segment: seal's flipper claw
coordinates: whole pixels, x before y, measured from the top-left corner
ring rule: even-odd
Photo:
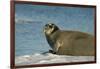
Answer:
[[[52,50],[49,50],[49,53],[55,54],[57,53]]]

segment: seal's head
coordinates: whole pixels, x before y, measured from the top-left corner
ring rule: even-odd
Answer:
[[[46,35],[50,35],[54,32],[60,29],[54,24],[52,23],[48,23],[50,24],[46,24],[44,27],[44,32]]]

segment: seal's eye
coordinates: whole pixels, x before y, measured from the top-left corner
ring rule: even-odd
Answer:
[[[54,26],[50,25],[49,24],[49,28],[52,28]]]
[[[54,24],[51,25],[54,26]]]
[[[52,29],[54,26],[54,24],[50,23],[48,24],[45,25],[46,30],[48,27],[48,29]]]

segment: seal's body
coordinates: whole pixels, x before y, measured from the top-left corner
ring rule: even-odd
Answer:
[[[52,52],[60,55],[66,55],[81,56],[93,56],[94,54],[95,47],[94,46],[94,39],[92,35],[86,33],[75,31],[64,31],[59,29],[56,25],[52,24],[46,24],[44,30],[46,37],[47,40],[51,48],[53,49]]]

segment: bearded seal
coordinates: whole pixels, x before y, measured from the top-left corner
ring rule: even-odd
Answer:
[[[52,50],[49,51],[55,54],[61,55],[65,55],[80,56],[94,56],[95,55],[95,51],[93,50],[95,50],[94,43],[94,37],[91,35],[90,34],[78,31],[70,31],[60,30],[55,24],[51,23],[47,24],[44,26],[44,31],[46,38],[46,39],[48,43],[52,49]]]

